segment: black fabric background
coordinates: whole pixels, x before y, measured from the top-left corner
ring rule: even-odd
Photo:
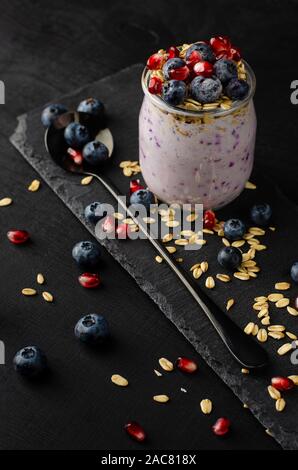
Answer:
[[[295,1],[257,1],[179,2],[152,1],[148,4],[137,2],[50,2],[5,1],[1,4],[0,33],[1,40],[0,61],[1,79],[6,83],[6,105],[0,108],[1,174],[1,196],[12,195],[16,204],[0,212],[1,249],[0,254],[1,277],[0,288],[1,303],[0,330],[7,349],[7,366],[1,367],[0,400],[0,445],[3,449],[134,449],[138,445],[130,442],[122,429],[123,422],[133,417],[146,425],[150,438],[146,448],[165,449],[208,449],[279,448],[249,413],[194,352],[190,346],[122,269],[107,254],[103,273],[104,287],[99,294],[82,291],[76,283],[77,272],[70,257],[71,245],[87,236],[85,230],[46,186],[36,194],[27,193],[26,186],[36,175],[6,140],[15,126],[15,116],[81,85],[144,59],[152,50],[172,44],[222,33],[230,35],[240,45],[256,73],[258,81],[256,103],[259,122],[256,161],[258,167],[275,180],[286,194],[297,203],[296,184],[297,173],[295,128],[297,108],[290,103],[290,82],[296,78],[295,47],[297,40],[296,22],[298,5]],[[170,407],[154,407],[145,405],[160,383],[151,372],[159,356],[165,356],[173,359],[182,354],[196,357],[200,364],[200,374],[195,380],[185,379],[185,386],[192,392],[182,396]],[[85,311],[100,311],[113,319],[115,338],[113,346],[103,354],[97,355],[83,348],[79,360],[73,360],[73,349],[78,347],[72,335],[73,323]],[[11,367],[11,360],[16,350],[30,342],[42,343],[52,359],[52,373],[45,382],[35,386],[25,383],[16,376]],[[228,414],[234,424],[234,431],[228,440],[218,440],[211,434],[210,427],[214,417],[205,419],[198,410],[200,399],[211,394],[215,394],[218,414]],[[55,305],[47,305],[40,299],[23,299],[19,294],[21,288],[32,284],[38,271],[43,271],[48,280],[48,288],[58,298]],[[39,241],[19,252],[5,240],[5,232],[14,226],[27,228]],[[138,386],[125,390],[111,388],[108,377],[119,369]],[[169,392],[181,388],[181,377],[175,374],[165,384]]]

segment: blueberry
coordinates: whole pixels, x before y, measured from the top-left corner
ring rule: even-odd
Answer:
[[[64,137],[66,141],[69,146],[75,149],[81,149],[89,140],[90,142],[90,137],[88,129],[84,126],[78,123],[74,122],[72,122],[65,128],[64,133]]]
[[[226,94],[230,99],[235,100],[243,100],[247,95],[249,90],[249,86],[247,82],[247,81],[240,79],[235,78],[230,80],[225,89]]]
[[[45,355],[38,347],[34,346],[28,346],[19,350],[16,354],[13,360],[14,369],[21,374],[28,377],[33,377],[38,375],[46,369],[47,365],[47,360]]]
[[[75,326],[74,331],[75,335],[80,341],[91,344],[97,344],[105,342],[110,336],[109,327],[107,320],[101,315],[95,314],[88,314],[80,319]]]
[[[106,145],[101,142],[95,140],[95,141],[88,142],[84,147],[83,150],[83,157],[85,161],[89,164],[93,166],[99,165],[103,163],[108,160],[109,156],[109,152],[107,147],[106,146]]]
[[[231,270],[231,271],[235,270],[241,265],[242,259],[242,255],[241,251],[237,248],[230,246],[228,247],[224,247],[219,251],[217,259],[219,264],[226,269]]]
[[[140,204],[144,206],[148,210],[150,209],[150,205],[155,203],[155,198],[154,194],[147,189],[141,189],[137,191],[136,191],[131,195],[130,200],[130,204],[133,205]]]
[[[206,78],[199,76],[192,80],[190,87],[191,96],[196,100],[202,103],[210,103],[216,101],[219,97],[222,92],[222,87],[221,83],[219,79],[215,77],[211,78]]]
[[[60,104],[52,104],[48,106],[42,111],[41,118],[42,123],[45,127],[49,127],[54,121],[57,117],[58,116],[67,112],[67,109],[64,105]]]
[[[91,268],[95,267],[99,262],[101,254],[101,251],[98,245],[93,242],[89,241],[80,241],[73,247],[72,254],[73,259],[77,262],[78,265]]]
[[[181,104],[185,100],[186,94],[186,86],[184,82],[183,81],[175,80],[171,80],[163,84],[162,91],[162,96],[165,101],[171,105],[175,106]]]
[[[230,219],[224,223],[224,233],[225,237],[232,241],[238,240],[242,239],[242,238],[245,233],[246,228],[244,223],[239,219]]]
[[[171,59],[170,59],[166,62],[165,63],[163,67],[163,73],[166,80],[170,80],[171,77],[169,72],[172,70],[183,67],[186,65],[184,60],[180,58],[173,58]]]
[[[250,213],[251,220],[257,225],[262,226],[266,226],[269,222],[271,218],[272,214],[272,210],[269,204],[265,203],[261,204],[257,204],[252,207]]]
[[[102,102],[97,99],[93,98],[87,98],[79,103],[77,110],[79,112],[89,113],[90,114],[94,116],[101,117],[103,116],[104,112],[104,106]]]
[[[298,262],[295,262],[292,266],[290,271],[291,277],[294,282],[298,283]]]
[[[195,43],[188,48],[186,52],[186,60],[188,60],[190,55],[193,51],[197,51],[200,53],[202,61],[206,61],[212,63],[215,61],[215,57],[214,53],[212,49],[208,44],[202,43]]]
[[[99,202],[94,202],[86,206],[84,213],[85,219],[89,222],[93,224],[95,224],[104,217],[106,213],[103,209],[102,204]]]
[[[227,85],[227,84],[231,79],[236,78],[237,78],[238,75],[236,63],[231,60],[227,59],[219,59],[214,65],[214,70],[215,74],[219,79],[222,83],[223,85]]]

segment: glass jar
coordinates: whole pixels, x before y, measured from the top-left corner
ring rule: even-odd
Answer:
[[[203,204],[204,209],[217,209],[226,205],[238,196],[243,189],[251,173],[253,165],[256,130],[256,118],[253,100],[255,88],[255,76],[248,64],[243,61],[245,65],[247,80],[250,86],[249,94],[244,100],[233,102],[230,109],[217,108],[212,110],[194,111],[168,105],[158,96],[149,93],[147,86],[149,72],[145,67],[142,77],[142,87],[145,94],[139,117],[139,158],[144,179],[148,187],[160,200],[169,204],[176,203]]]

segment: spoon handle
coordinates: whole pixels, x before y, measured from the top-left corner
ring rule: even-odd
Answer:
[[[201,289],[194,281],[191,276],[180,267],[169,254],[162,244],[148,232],[146,224],[141,220],[137,219],[119,196],[121,195],[119,191],[108,179],[92,173],[85,173],[93,176],[99,181],[115,199],[118,203],[133,220],[180,280],[208,318],[231,354],[243,367],[250,369],[264,367],[268,361],[267,355],[263,348],[249,336],[248,336],[227,316],[221,310]]]

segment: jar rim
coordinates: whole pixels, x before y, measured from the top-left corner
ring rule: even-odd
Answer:
[[[178,115],[186,117],[199,117],[206,116],[206,114],[216,116],[223,116],[228,115],[245,106],[253,97],[255,92],[256,86],[256,78],[254,73],[252,69],[248,63],[242,59],[243,64],[244,63],[247,74],[247,80],[250,86],[248,95],[242,100],[234,101],[230,109],[226,110],[221,108],[200,110],[199,111],[180,108],[180,107],[171,105],[165,102],[160,96],[150,93],[147,86],[149,77],[150,70],[146,67],[144,68],[141,79],[142,88],[145,95],[156,105],[160,108],[167,112]]]

